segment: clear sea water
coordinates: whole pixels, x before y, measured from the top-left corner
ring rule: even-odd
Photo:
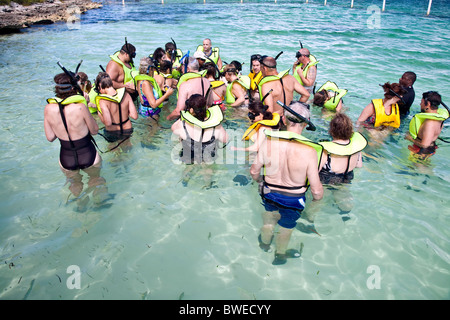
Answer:
[[[381,12],[382,1],[355,0],[354,8],[350,9],[350,1],[298,1],[205,1],[142,1],[105,1],[103,8],[83,14],[79,23],[36,26],[17,34],[0,36],[0,151],[0,299],[76,299],[223,300],[228,299],[286,300],[309,299],[449,299],[450,277],[449,209],[450,145],[440,142],[438,152],[426,163],[417,163],[410,158],[404,137],[411,115],[398,130],[379,142],[372,138],[364,154],[364,167],[356,171],[354,182],[342,191],[347,200],[353,199],[353,207],[349,214],[341,214],[328,187],[318,207],[309,205],[292,236],[289,247],[301,250],[301,257],[281,266],[272,266],[273,254],[261,251],[257,242],[263,210],[255,183],[250,182],[248,155],[226,149],[224,158],[213,166],[213,188],[207,188],[201,171],[192,172],[186,187],[183,178],[184,166],[171,160],[178,144],[172,138],[169,121],[162,119],[160,128],[150,127],[144,119],[136,120],[130,151],[104,153],[101,174],[112,197],[104,206],[98,206],[84,176],[85,190],[79,199],[74,198],[58,165],[59,142],[50,143],[44,138],[43,111],[46,98],[52,97],[52,77],[59,72],[56,61],[73,70],[81,59],[81,69],[94,79],[100,64],[106,66],[109,56],[122,46],[125,37],[137,47],[137,58],[147,55],[173,38],[184,53],[195,50],[205,37],[211,38],[214,46],[220,47],[223,61],[244,61],[244,73],[248,72],[250,54],[257,53],[271,55],[284,51],[278,61],[280,71],[291,67],[300,40],[319,59],[318,86],[330,79],[350,91],[345,100],[346,112],[354,121],[371,99],[381,97],[380,83],[397,81],[403,72],[411,70],[417,73],[416,98],[411,114],[418,112],[422,92],[437,89],[450,106],[450,2],[433,0],[430,16],[426,16],[428,1],[387,0],[385,12]],[[229,111],[225,125],[236,144],[249,122]],[[313,120],[320,130],[304,134],[314,140],[327,138],[328,118],[313,108]],[[173,95],[163,111],[163,118],[175,107]],[[95,136],[101,150],[109,146],[102,137]],[[441,136],[450,137],[450,130],[446,124]]]

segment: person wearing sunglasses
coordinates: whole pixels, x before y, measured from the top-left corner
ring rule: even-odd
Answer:
[[[310,94],[293,76],[289,74],[289,69],[278,73],[277,68],[277,63],[274,57],[264,56],[260,58],[261,70],[263,77],[258,85],[260,99],[264,99],[263,103],[267,104],[269,112],[276,112],[281,115],[283,114],[283,109],[276,102],[279,100],[288,106],[293,101],[295,92],[301,95],[299,102],[306,102],[310,96]]]
[[[270,251],[271,242],[275,238],[276,247],[275,256],[272,264],[277,265],[286,263],[287,258],[300,258],[300,253],[293,249],[288,249],[290,238],[299,218],[306,205],[305,195],[309,188],[314,200],[320,200],[323,196],[323,187],[319,177],[319,165],[323,147],[303,137],[301,132],[309,125],[310,111],[305,103],[293,102],[284,113],[287,131],[278,131],[265,132],[269,138],[265,139],[259,149],[255,160],[251,167],[250,172],[255,181],[262,182],[260,186],[260,194],[265,210],[263,214],[263,225],[258,239],[260,248],[266,252]],[[278,224],[278,229],[275,237],[275,228]]]
[[[445,106],[442,102],[441,96],[438,92],[432,91],[427,92],[423,93],[420,106],[421,108],[421,112],[415,115],[410,123],[409,131],[405,136],[406,140],[413,142],[413,145],[407,147],[409,150],[420,158],[425,159],[434,154],[437,148],[436,142],[441,132],[445,120],[449,118],[449,110],[438,107],[442,104]]]
[[[293,74],[296,80],[307,89],[310,94],[313,92],[313,88],[316,80],[317,73],[317,69],[316,65],[320,62],[314,57],[316,56],[311,55],[309,49],[303,48],[296,52],[296,56],[297,60],[294,62],[293,69]]]
[[[381,85],[385,93],[383,99],[373,99],[362,111],[357,121],[357,125],[365,123],[378,129],[388,128],[395,129],[400,127],[400,115],[398,103],[402,99],[402,95],[406,93],[406,91],[400,84],[387,82],[383,85]]]
[[[106,70],[110,77],[113,82],[113,87],[116,89],[125,88],[128,93],[132,96],[133,100],[137,100],[138,94],[135,87],[134,76],[138,74],[138,72],[133,63],[133,60],[136,56],[136,48],[130,43],[126,42],[119,51],[110,56],[111,60],[107,63]]]

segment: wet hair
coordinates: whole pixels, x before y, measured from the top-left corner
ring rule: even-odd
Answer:
[[[407,92],[399,83],[395,83],[389,84],[391,83],[387,82],[386,83],[382,85],[382,87],[385,93],[384,95],[387,100],[396,96],[394,93],[394,91],[397,95],[402,96]]]
[[[78,94],[78,92],[76,88],[71,84],[71,80],[70,76],[65,73],[59,73],[61,74],[57,74],[54,78],[55,86],[54,90],[56,97],[60,98],[61,99],[65,99],[70,96]]]
[[[238,71],[242,71],[242,64],[239,62],[235,60],[229,63],[233,65],[234,65],[237,70]]]
[[[337,113],[333,118],[330,123],[329,128],[329,133],[333,139],[338,139],[347,140],[351,138],[353,133],[353,125],[351,120],[346,114],[342,113]]]
[[[97,90],[98,90],[99,93],[101,89],[105,89],[111,87],[113,87],[113,83],[108,73],[104,72],[99,72],[99,73],[97,76],[95,84]]]
[[[323,107],[325,103],[328,99],[329,98],[327,90],[320,90],[314,94],[313,103],[318,106]]]
[[[248,110],[257,116],[260,114],[264,115],[263,116],[263,120],[271,120],[273,119],[273,115],[272,112],[268,111],[268,106],[265,105],[261,102],[263,101],[253,101],[249,104],[248,109]]]
[[[206,99],[200,94],[194,94],[190,96],[190,97],[186,102],[186,108],[188,111],[191,107],[193,110],[193,114],[198,120],[203,121],[206,117],[207,113],[206,112]]]
[[[91,83],[89,79],[88,81],[88,75],[86,73],[82,72],[79,72],[76,74],[79,78],[79,82],[80,86],[82,86],[86,85],[85,89],[86,89],[87,92],[90,92],[92,88],[92,84]]]
[[[160,65],[160,71],[165,71],[169,70],[170,74],[172,71],[172,66],[173,66],[172,62],[167,60],[163,60]]]
[[[217,70],[213,62],[208,62],[203,65],[203,66],[206,71],[205,77],[214,77],[212,78],[217,79]]]
[[[432,105],[431,106],[430,108],[433,110],[437,110],[442,101],[441,99],[441,95],[437,92],[433,91],[430,91],[423,93],[422,98],[426,101],[424,102],[428,102]]]
[[[165,54],[165,52],[163,48],[159,47],[156,49],[155,50],[153,54],[153,58],[159,63],[159,62]]]

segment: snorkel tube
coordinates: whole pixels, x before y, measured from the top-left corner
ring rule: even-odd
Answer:
[[[68,70],[63,66],[62,66],[58,60],[57,65],[62,69],[65,74],[69,76],[70,80],[70,86],[75,88],[81,95],[84,95],[84,93],[80,86],[79,86],[78,82],[80,78],[77,74],[76,74],[78,72],[80,66],[83,60],[81,60],[78,65],[76,69],[76,72],[74,73]],[[60,87],[63,85],[59,85]]]
[[[283,55],[283,51],[280,52],[276,55],[274,59],[277,60],[282,53]]]
[[[280,101],[278,99],[277,104],[279,105],[299,119],[303,122],[307,123],[308,125],[306,128],[306,130],[313,131],[317,130],[316,129],[315,125],[309,120],[302,116],[297,113]]]
[[[391,89],[389,89],[390,94],[391,93],[400,99],[400,101],[404,104],[406,104],[402,96],[401,96]],[[380,83],[379,86],[383,87],[382,83],[381,85]]]
[[[190,51],[189,51],[180,59],[180,63],[183,67],[184,65],[184,73],[188,73],[187,72],[188,59],[186,58],[189,58]]]
[[[261,102],[265,103],[264,102],[265,98],[267,98],[269,95],[273,90],[274,89],[270,89],[264,96],[261,100]]]
[[[126,53],[130,56],[131,62],[130,60],[130,65],[134,66],[134,64],[133,60],[136,56],[136,52],[135,51],[132,55],[130,52],[129,45],[128,47],[127,37],[125,37],[125,41]]]

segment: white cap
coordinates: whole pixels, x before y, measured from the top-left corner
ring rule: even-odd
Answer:
[[[204,53],[200,51],[196,51],[194,54],[194,58],[199,59],[205,60],[207,59],[205,54]]]

